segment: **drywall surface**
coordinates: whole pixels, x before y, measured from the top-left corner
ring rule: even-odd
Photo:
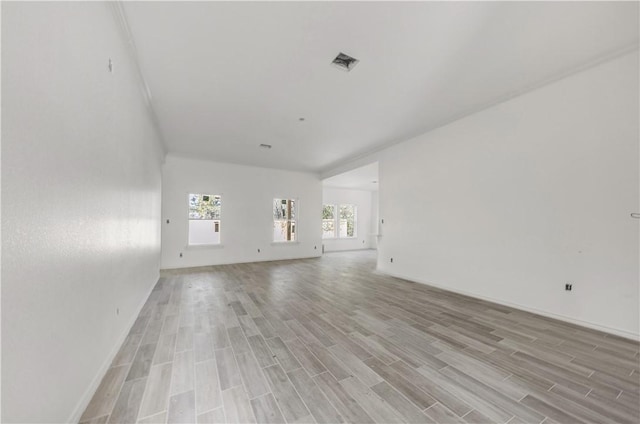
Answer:
[[[377,249],[377,246],[379,234],[379,195],[378,191],[373,191],[371,198],[371,209],[372,213],[371,218],[371,225],[370,230],[372,235],[371,244],[371,248]]]
[[[138,85],[137,75],[111,7],[104,3],[2,3],[2,393],[2,422],[42,422],[53,423],[77,421],[152,287],[158,280],[160,254],[161,150]],[[108,72],[109,57],[114,63],[114,73]]]
[[[380,218],[385,220],[381,227],[378,267],[383,272],[522,307],[637,339],[639,328],[639,220],[630,218],[630,213],[639,211],[639,118],[638,55],[636,51],[569,77],[388,149],[380,155]],[[573,282],[573,292],[564,291],[566,282]]]
[[[327,238],[322,240],[325,252],[334,251],[364,249],[372,248],[375,237],[372,233],[371,229],[372,209],[372,192],[364,190],[343,189],[337,188],[323,188],[323,204],[332,204],[338,207],[342,204],[351,204],[356,205],[357,209],[356,232],[356,237],[350,238]]]
[[[169,154],[163,167],[162,202],[162,268],[166,269],[234,263],[300,258],[319,256],[321,252],[321,215],[322,187],[318,176],[311,174],[182,158]],[[189,193],[221,195],[220,246],[188,246],[188,197]],[[273,243],[273,198],[297,199],[298,217],[296,225],[297,243]]]

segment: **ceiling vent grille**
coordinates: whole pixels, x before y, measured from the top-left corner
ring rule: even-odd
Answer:
[[[351,71],[359,62],[359,60],[341,52],[337,55],[335,59],[333,59],[332,64],[338,68],[343,70],[347,72]]]

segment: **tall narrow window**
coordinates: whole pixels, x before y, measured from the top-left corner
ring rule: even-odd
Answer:
[[[322,238],[326,239],[329,238],[336,238],[336,229],[335,225],[336,213],[336,205],[323,205],[322,218]]]
[[[355,205],[339,205],[339,238],[351,238],[356,237],[356,227],[357,209]]]
[[[296,218],[297,214],[296,207],[296,201],[293,199],[273,199],[273,238],[274,242],[291,242],[296,240]]]
[[[211,245],[220,243],[220,227],[221,197],[218,195],[196,194],[189,194],[189,218],[188,241],[188,245]]]

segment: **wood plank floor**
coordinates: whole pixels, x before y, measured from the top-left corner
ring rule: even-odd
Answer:
[[[80,421],[88,423],[206,423],[229,422],[252,423],[341,423],[345,422],[468,423],[639,423],[639,343],[535,315],[375,273],[375,251],[329,253],[318,259],[218,266],[181,271],[164,272]]]

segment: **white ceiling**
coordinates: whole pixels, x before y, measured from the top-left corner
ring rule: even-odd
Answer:
[[[638,46],[638,3],[590,2],[441,3],[345,2],[125,2],[124,7],[163,135],[170,152],[220,161],[316,172],[324,171],[347,160],[410,137],[600,59]],[[349,74],[329,64],[340,51],[356,57],[361,62]],[[270,150],[258,148],[261,143],[274,145]]]
[[[323,186],[330,188],[341,188],[374,191],[378,191],[378,162],[372,163],[332,177],[323,180]]]

